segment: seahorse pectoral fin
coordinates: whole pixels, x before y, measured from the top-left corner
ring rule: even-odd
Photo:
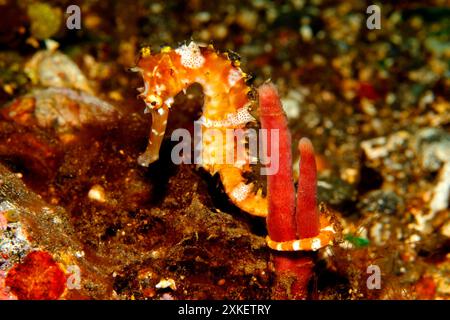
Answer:
[[[138,157],[138,161],[139,165],[147,167],[148,166],[159,159],[159,153],[160,149],[165,133],[168,117],[169,111],[168,106],[164,105],[157,109],[153,109],[150,111],[152,115],[152,124],[151,129],[149,135],[149,141],[145,152]]]
[[[268,205],[267,198],[263,197],[261,191],[255,192],[252,184],[246,184],[243,176],[242,175],[242,170],[236,167],[230,166],[225,166],[219,169],[219,174],[226,193],[234,204],[242,210],[256,216],[266,217],[268,213]]]

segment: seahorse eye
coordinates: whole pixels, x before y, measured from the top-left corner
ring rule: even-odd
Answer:
[[[156,95],[150,95],[145,98],[145,102],[146,102],[148,107],[152,109],[154,109],[158,108],[162,106],[162,101],[161,97],[160,97]]]

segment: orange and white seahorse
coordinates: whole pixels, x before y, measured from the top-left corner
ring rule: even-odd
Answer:
[[[174,97],[180,92],[186,90],[191,84],[198,83],[203,87],[204,101],[201,120],[203,134],[213,129],[224,137],[227,129],[245,129],[246,124],[255,120],[249,112],[252,102],[248,96],[251,89],[246,83],[246,74],[239,68],[239,62],[230,60],[227,53],[216,52],[212,46],[201,46],[192,41],[175,49],[164,47],[157,53],[151,53],[149,48],[143,48],[136,67],[131,70],[141,72],[144,82],[144,87],[140,88],[141,96],[146,104],[146,112],[152,113],[152,123],[147,150],[137,159],[140,165],[147,166],[159,158],[159,151],[165,132],[170,109],[174,101]],[[267,199],[263,196],[261,188],[256,191],[253,183],[247,183],[243,175],[247,171],[251,171],[249,161],[229,163],[218,161],[216,155],[224,155],[230,147],[225,141],[206,135],[202,142],[202,161],[201,166],[211,174],[219,173],[225,192],[236,206],[250,214],[263,217],[267,216]]]

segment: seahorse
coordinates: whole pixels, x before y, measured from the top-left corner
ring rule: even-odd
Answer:
[[[147,147],[144,153],[139,156],[138,163],[144,167],[159,159],[159,150],[165,133],[169,112],[176,96],[179,92],[184,91],[192,84],[197,83],[203,87],[204,101],[201,119],[202,133],[211,132],[210,128],[225,138],[227,129],[245,129],[246,124],[256,120],[249,112],[252,102],[248,95],[251,89],[246,82],[247,75],[240,68],[239,61],[230,59],[229,54],[217,52],[212,45],[202,46],[193,41],[188,44],[186,43],[175,49],[167,46],[162,48],[159,53],[152,53],[148,47],[143,48],[136,66],[131,70],[140,72],[144,81],[144,87],[137,90],[141,91],[140,96],[146,104],[145,112],[150,112],[152,116],[152,123]],[[217,155],[225,155],[228,148],[236,148],[223,140],[214,138],[215,134],[204,135],[202,142],[202,159],[201,166],[211,174],[219,173],[225,192],[236,206],[244,211],[256,216],[266,217],[268,209],[267,200],[260,187],[255,193],[254,183],[247,183],[243,173],[251,170],[249,158],[243,162],[224,163],[218,160]]]

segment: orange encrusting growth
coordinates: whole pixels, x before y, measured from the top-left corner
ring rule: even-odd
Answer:
[[[226,163],[227,148],[236,149],[235,145],[226,144],[226,140],[217,137],[226,137],[226,129],[244,129],[247,123],[255,120],[248,111],[252,103],[248,96],[251,89],[246,83],[246,74],[242,72],[237,61],[231,61],[226,53],[222,54],[215,51],[212,46],[201,47],[194,42],[175,49],[166,46],[158,53],[152,55],[147,47],[143,51],[137,65],[133,70],[138,71],[142,74],[145,86],[140,89],[141,95],[147,106],[146,112],[152,112],[152,126],[146,151],[139,157],[138,161],[142,166],[147,166],[158,159],[160,148],[166,127],[168,114],[175,96],[181,91],[185,90],[194,83],[198,83],[203,87],[204,101],[202,116],[199,120],[202,126],[202,159],[201,166],[212,174],[219,173],[225,191],[233,203],[243,210],[251,214],[265,217],[267,213],[267,201],[262,195],[261,189],[255,192],[253,184],[247,182],[242,173],[250,169],[248,155],[245,163]]]
[[[5,282],[6,286],[10,288],[12,293],[21,300],[54,300],[59,299],[66,289],[66,285],[67,277],[58,264],[53,259],[50,254],[44,251],[31,251],[22,262],[15,265],[9,270]]]

